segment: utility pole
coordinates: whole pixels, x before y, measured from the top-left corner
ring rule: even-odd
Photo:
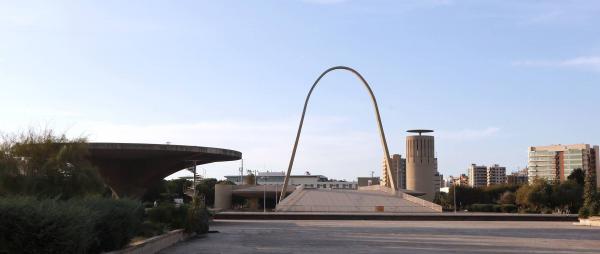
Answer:
[[[255,178],[255,185],[257,185],[258,179],[258,170],[255,170],[255,174],[254,172]]]
[[[241,159],[241,167],[239,169],[240,173],[240,177],[239,184],[242,185],[243,183],[243,174],[244,168],[243,163],[243,159]]]
[[[267,185],[265,180],[263,176],[263,187],[264,185],[263,190],[264,190],[263,195],[263,212],[266,213],[266,185]],[[267,178],[268,180],[268,177]]]
[[[194,191],[194,195],[195,195],[196,187],[196,169],[198,160],[187,160],[185,161],[189,161],[193,163],[193,167],[192,170],[187,169],[193,173],[193,179],[192,190]]]

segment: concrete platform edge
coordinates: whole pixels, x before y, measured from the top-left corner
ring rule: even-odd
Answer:
[[[461,213],[457,214],[451,213],[439,214],[435,213],[429,214],[359,214],[317,213],[267,213],[223,212],[215,215],[214,220],[377,220],[400,221],[553,221],[578,222],[577,215],[554,215],[532,214],[483,214],[479,213],[475,214]]]

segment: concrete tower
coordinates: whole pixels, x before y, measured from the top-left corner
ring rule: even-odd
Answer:
[[[422,135],[424,133],[434,132],[431,130],[422,130],[409,130],[408,133],[418,133],[418,135],[406,136],[406,189],[409,190],[426,193],[421,198],[431,201],[435,198],[435,193],[433,180],[437,167],[437,159],[435,158],[434,147],[434,136]]]

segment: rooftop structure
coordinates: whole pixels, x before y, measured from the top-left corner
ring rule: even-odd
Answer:
[[[114,194],[120,197],[141,197],[145,193],[147,189],[172,173],[188,168],[194,165],[200,165],[214,162],[238,160],[242,158],[242,153],[232,150],[208,147],[161,144],[117,143],[89,143],[88,147],[89,151],[89,158],[91,163],[97,167],[101,176],[112,190]]]

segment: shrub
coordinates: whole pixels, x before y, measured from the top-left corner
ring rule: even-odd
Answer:
[[[80,205],[93,211],[91,215],[94,223],[94,234],[97,238],[90,250],[96,252],[114,250],[126,245],[138,232],[144,215],[144,209],[140,203],[132,200],[124,199],[116,200],[100,198],[90,198],[79,201]]]
[[[140,210],[141,205],[135,201],[127,200],[114,200],[97,198],[81,200],[60,201],[55,199],[46,199],[40,200],[29,197],[11,197],[0,199],[0,249],[0,253],[96,253],[118,249],[127,244],[137,231],[142,217]]]
[[[507,191],[500,196],[499,204],[515,204],[516,202],[516,196],[513,192]]]
[[[182,205],[178,207],[173,204],[169,203],[161,203],[158,207],[149,209],[147,210],[148,220],[154,223],[161,223],[167,225],[171,229],[175,229],[184,228],[186,223],[186,219],[188,212],[189,205]]]
[[[500,212],[501,210],[500,205],[492,204],[475,204],[471,205],[469,210],[473,212]]]
[[[140,227],[139,236],[146,237],[151,237],[162,234],[166,231],[167,225],[162,223],[157,223],[149,221],[144,221],[141,225]]]
[[[579,214],[578,217],[580,218],[584,218],[584,219],[589,217],[590,215],[590,211],[588,207],[583,207],[579,210]]]
[[[193,198],[191,206],[189,207],[186,219],[186,226],[185,228],[186,232],[190,233],[192,232],[200,234],[208,233],[209,229],[208,223],[209,221],[209,214],[207,210],[204,206],[200,204],[199,198],[197,196]]]
[[[94,243],[92,218],[88,217],[90,212],[88,209],[78,206],[53,200],[45,200],[39,201],[32,198],[8,198],[0,200],[0,243],[0,252],[13,253],[83,253]]]
[[[518,209],[516,205],[512,204],[503,204],[500,206],[500,210],[505,213],[514,213],[518,211]]]
[[[186,232],[190,233],[194,232],[200,234],[208,232],[208,226],[209,214],[206,208],[199,205],[198,201],[193,201],[191,205],[187,205],[175,206],[174,204],[164,203],[155,208],[147,209],[148,221],[153,224],[166,225],[170,230],[183,228]]]

